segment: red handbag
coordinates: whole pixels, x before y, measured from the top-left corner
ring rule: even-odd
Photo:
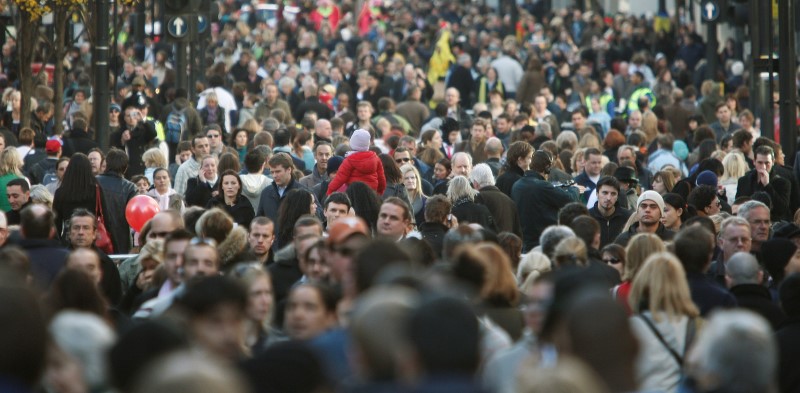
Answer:
[[[99,249],[109,255],[114,253],[114,249],[109,234],[105,225],[101,201],[101,195],[99,190],[99,186],[96,186],[96,205],[95,210],[97,225],[95,245]]]

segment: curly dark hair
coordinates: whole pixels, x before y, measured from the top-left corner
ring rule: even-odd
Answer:
[[[374,233],[377,228],[377,222],[380,209],[382,202],[381,198],[377,192],[363,182],[353,182],[348,187],[345,194],[350,198],[353,207],[357,216],[365,220],[369,225]]]

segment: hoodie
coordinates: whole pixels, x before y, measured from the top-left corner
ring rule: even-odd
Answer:
[[[261,173],[257,173],[253,174],[248,174],[240,176],[243,185],[242,194],[249,199],[255,212],[259,203],[262,190],[272,184],[273,180]]]

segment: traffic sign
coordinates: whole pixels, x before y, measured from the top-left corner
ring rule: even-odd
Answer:
[[[168,31],[170,35],[175,38],[182,38],[186,37],[189,31],[189,21],[182,16],[177,16],[170,19],[168,23]]]
[[[706,22],[712,22],[716,21],[719,17],[720,13],[720,8],[715,0],[704,0],[701,4],[701,13],[702,19]]]
[[[197,18],[197,32],[200,34],[205,33],[208,27],[208,18],[202,15],[198,15]]]

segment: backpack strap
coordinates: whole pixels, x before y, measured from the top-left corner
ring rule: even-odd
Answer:
[[[674,350],[666,341],[663,336],[650,319],[645,316],[641,314],[636,315],[642,319],[651,330],[664,347],[672,356],[676,361],[680,368],[683,366],[683,357]],[[691,324],[694,322],[690,319],[689,324]]]

